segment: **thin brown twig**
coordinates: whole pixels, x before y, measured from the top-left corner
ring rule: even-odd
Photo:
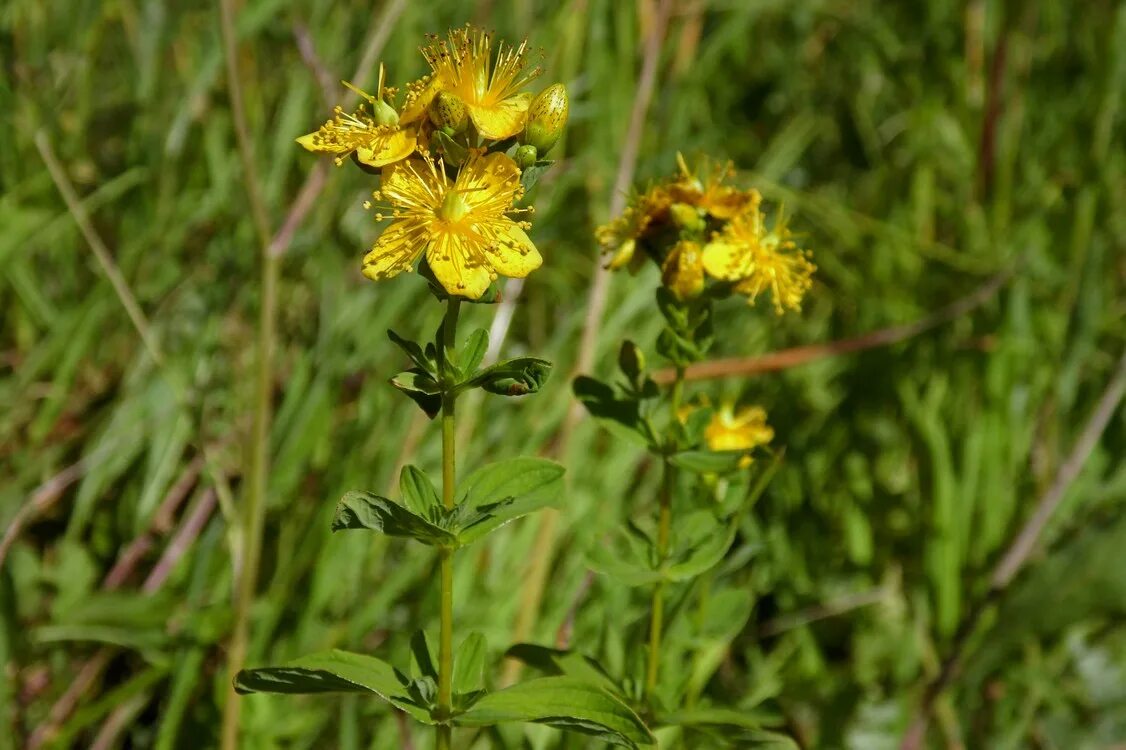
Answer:
[[[671,0],[659,0],[655,17],[646,37],[640,74],[610,202],[610,215],[616,215],[624,209],[629,189],[633,181],[644,127],[655,88],[660,54],[672,6]],[[541,514],[533,548],[535,553],[522,589],[521,602],[513,629],[513,642],[518,643],[527,639],[538,618],[544,587],[554,552],[558,531],[559,511],[546,508]],[[594,359],[609,289],[609,270],[596,258],[574,374],[589,371]],[[566,456],[575,429],[583,415],[581,406],[575,402],[569,409],[556,446],[556,455]],[[502,684],[513,684],[518,677],[521,667],[520,661],[509,659],[502,677]]]
[[[989,301],[1012,276],[1015,271],[1008,269],[996,275],[972,293],[914,322],[882,329],[854,338],[840,340],[824,344],[804,345],[756,356],[718,359],[691,365],[686,369],[685,378],[689,380],[703,380],[737,376],[747,376],[787,369],[819,359],[885,346],[903,341],[956,319]],[[659,384],[669,383],[676,377],[673,369],[655,371],[653,378]]]
[[[1026,567],[1031,553],[1040,540],[1047,525],[1086,463],[1126,393],[1126,352],[1118,362],[1115,370],[1067,458],[1060,467],[1052,484],[1037,502],[1034,511],[1009,546],[990,577],[990,587],[986,594],[973,608],[960,625],[953,639],[949,654],[943,661],[938,673],[925,688],[920,705],[900,745],[901,750],[919,750],[923,745],[928,724],[936,702],[957,676],[960,671],[967,647],[985,613],[998,601],[1018,574]]]
[[[0,541],[0,566],[5,561],[6,555],[28,521],[49,509],[62,495],[65,490],[83,476],[90,462],[88,458],[83,458],[60,471],[34,490],[29,499],[9,522]]]

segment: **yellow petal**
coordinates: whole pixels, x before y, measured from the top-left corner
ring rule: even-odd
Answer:
[[[636,240],[630,239],[623,242],[611,259],[606,268],[612,270],[618,270],[630,264],[634,257],[636,245]]]
[[[365,256],[362,263],[362,274],[373,280],[387,279],[411,268],[420,254],[425,235],[425,228],[407,220],[400,220],[394,222],[384,230],[372,248]]]
[[[514,222],[510,222],[507,230],[508,240],[501,239],[497,245],[485,251],[495,271],[504,276],[522,279],[541,266],[542,258],[538,251],[523,229]]]
[[[313,152],[322,152],[326,149],[315,144],[314,138],[317,134],[317,130],[313,132],[302,136],[296,139],[297,143],[307,150]]]
[[[425,84],[418,82],[409,85],[408,89],[414,88],[409,93],[403,109],[399,116],[399,122],[403,125],[409,124],[424,118],[431,103],[437,94],[443,89],[438,76],[431,76]]]
[[[730,281],[742,279],[748,275],[753,268],[753,257],[744,245],[717,240],[709,243],[703,248],[702,259],[704,268],[708,274],[715,278]]]
[[[414,152],[416,145],[416,138],[414,129],[402,129],[388,133],[375,135],[367,146],[358,148],[356,153],[359,161],[370,166],[379,167],[402,160]]]
[[[523,129],[531,100],[531,93],[524,92],[492,104],[467,104],[470,116],[480,135],[489,140],[501,140],[516,135]]]
[[[464,240],[448,233],[441,233],[434,237],[426,252],[427,261],[434,275],[449,294],[477,300],[493,281],[488,268],[480,264],[469,265],[467,255],[461,245]]]

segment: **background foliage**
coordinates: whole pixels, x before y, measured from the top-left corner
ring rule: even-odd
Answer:
[[[749,611],[709,609],[706,598],[689,598],[681,618],[737,627],[705,695],[779,716],[802,747],[896,748],[959,625],[986,590],[989,572],[1057,471],[1126,345],[1126,155],[1122,147],[1126,82],[1126,5],[1112,2],[759,2],[675,2],[638,166],[641,178],[668,173],[678,150],[731,157],[769,199],[784,200],[820,268],[804,313],[780,319],[732,301],[720,313],[718,354],[737,355],[845,338],[924,316],[1010,267],[1017,270],[991,302],[947,325],[888,348],[823,359],[770,376],[726,379],[697,389],[766,404],[786,462],[741,529],[731,560],[716,573],[751,593]],[[226,678],[221,650],[229,627],[234,535],[229,531],[249,434],[258,255],[240,181],[214,7],[152,0],[10,0],[0,7],[0,227],[0,522],[19,531],[0,569],[0,747],[19,747],[37,728],[54,727],[54,746],[200,747],[213,745]],[[434,469],[439,438],[383,381],[403,365],[385,329],[426,336],[439,321],[418,278],[373,285],[359,275],[359,257],[374,235],[360,172],[335,169],[283,261],[268,520],[260,600],[254,609],[250,663],[276,662],[332,646],[401,654],[412,624],[436,619],[433,560],[392,539],[330,534],[334,503],[349,488],[387,489],[405,460]],[[536,352],[557,361],[557,374],[534,400],[493,401],[462,428],[462,466],[553,448],[566,412],[596,254],[590,230],[605,218],[654,3],[599,0],[404,3],[382,56],[397,80],[421,73],[420,36],[471,20],[544,48],[545,82],[564,79],[573,97],[564,161],[538,189],[535,237],[547,261],[519,293],[503,353]],[[1067,496],[1042,548],[973,641],[968,667],[938,704],[932,746],[1101,748],[1126,739],[1126,516],[1126,422],[1119,411]],[[271,221],[279,227],[314,160],[292,144],[330,110],[296,40],[304,37],[332,79],[351,75],[381,4],[348,0],[247,0],[239,23],[253,73],[245,86]],[[560,539],[533,642],[565,642],[618,666],[637,648],[621,635],[645,610],[619,586],[588,574],[582,553],[624,517],[651,503],[656,480],[641,451],[586,422],[571,443]],[[426,747],[381,705],[355,698],[254,696],[243,705],[247,747]],[[520,581],[537,551],[535,519],[501,530],[457,580],[459,631],[483,631],[497,660],[512,636]],[[52,146],[159,340],[164,364],[155,365],[67,210],[34,142]],[[652,271],[614,278],[593,362],[608,377],[622,336],[650,343],[658,330]],[[555,730],[534,728],[478,739],[478,746],[560,747]],[[466,325],[490,325],[496,308],[470,306]],[[216,473],[202,467],[201,445],[216,455]]]

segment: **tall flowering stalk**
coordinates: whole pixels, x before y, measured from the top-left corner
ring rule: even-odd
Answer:
[[[388,334],[413,365],[389,380],[442,427],[441,491],[420,468],[406,466],[400,477],[400,499],[393,500],[365,491],[350,491],[338,504],[332,530],[366,530],[413,540],[436,550],[438,560],[439,628],[436,656],[424,631],[413,636],[409,670],[368,655],[333,650],[307,656],[280,667],[244,670],[235,683],[240,693],[357,692],[375,694],[418,721],[435,726],[435,748],[451,749],[455,726],[472,728],[513,721],[538,722],[596,735],[626,746],[651,745],[652,735],[625,702],[598,682],[560,675],[535,679],[489,694],[484,674],[487,644],[480,633],[469,633],[454,652],[453,580],[457,552],[506,523],[551,503],[561,487],[562,467],[540,458],[520,457],[480,467],[459,479],[456,464],[456,408],[459,397],[473,388],[508,397],[537,393],[550,373],[551,363],[539,357],[520,357],[481,368],[489,333],[481,328],[460,341],[457,328],[462,303],[496,303],[499,277],[526,277],[544,262],[528,233],[532,209],[517,206],[550,161],[541,159],[557,140],[569,113],[563,84],[552,85],[535,96],[524,90],[541,72],[529,66],[526,42],[512,47],[477,29],[465,26],[421,48],[432,73],[405,86],[404,96],[385,84],[383,68],[375,95],[353,89],[362,101],[349,113],[341,107],[317,130],[297,140],[307,150],[331,155],[338,165],[349,158],[366,171],[378,174],[380,183],[368,204],[378,221],[389,221],[362,261],[362,274],[377,282],[417,270],[445,311],[433,340],[422,344],[390,330]]]
[[[750,305],[768,296],[776,314],[799,309],[815,269],[808,252],[799,249],[780,212],[768,220],[760,193],[732,185],[733,166],[704,160],[694,167],[678,156],[678,172],[633,195],[623,214],[597,230],[596,237],[609,256],[610,268],[638,270],[648,262],[659,267],[661,283],[654,298],[665,324],[655,344],[656,353],[672,365],[676,378],[663,389],[647,373],[642,348],[628,340],[622,343],[617,366],[622,377],[610,383],[582,376],[573,383],[576,397],[615,434],[642,443],[660,467],[661,479],[650,518],[635,518],[608,544],[594,544],[588,558],[592,568],[626,584],[649,589],[649,615],[641,633],[626,642],[645,643],[622,676],[610,680],[618,694],[633,704],[658,730],[663,743],[696,730],[740,748],[777,737],[760,729],[757,718],[721,707],[692,711],[705,681],[718,664],[712,651],[716,633],[724,633],[723,650],[750,616],[750,592],[737,588],[709,592],[712,570],[723,561],[736,536],[739,522],[769,481],[780,455],[768,448],[775,435],[762,406],[725,403],[713,408],[706,393],[686,394],[685,368],[705,357],[712,345],[716,301],[735,295],[744,297]],[[699,617],[681,627],[677,644],[666,641],[671,612],[684,610],[690,592],[701,601]],[[532,664],[550,658],[564,674],[577,663],[529,646],[519,651]],[[767,454],[768,460],[754,460],[755,454]]]

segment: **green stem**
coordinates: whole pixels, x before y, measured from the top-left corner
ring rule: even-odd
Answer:
[[[238,56],[235,0],[220,0],[220,18],[229,100],[250,213],[261,250],[261,300],[259,314],[254,412],[247,482],[246,502],[241,519],[241,564],[235,589],[233,630],[227,653],[228,685],[223,711],[220,744],[223,750],[236,750],[240,745],[240,701],[233,688],[233,679],[245,663],[249,647],[250,620],[259,572],[269,470],[269,438],[271,419],[272,364],[276,335],[277,287],[279,272],[279,256],[270,250],[271,234],[267,209],[253,154],[253,143],[247,119]]]
[[[455,442],[456,426],[455,409],[456,395],[452,391],[452,380],[447,370],[447,358],[454,349],[460,301],[450,296],[442,329],[442,349],[439,361],[441,383],[443,387],[442,402],[442,452],[443,504],[448,509],[455,508]],[[440,570],[440,631],[438,677],[438,713],[443,719],[449,717],[452,712],[453,628],[453,549],[441,549],[439,554]],[[441,750],[451,750],[452,727],[445,723],[436,724],[436,749]]]
[[[651,696],[656,687],[659,675],[661,642],[664,616],[664,599],[666,583],[663,579],[655,584],[652,594],[650,618],[648,658],[645,691],[645,696]],[[671,505],[676,479],[676,469],[666,457],[663,463],[662,485],[659,499],[657,549],[657,560],[658,568],[662,567],[668,555],[669,541],[671,530]],[[676,370],[676,378],[672,386],[670,401],[671,422],[670,430],[675,428],[683,395],[685,368],[679,365]]]

